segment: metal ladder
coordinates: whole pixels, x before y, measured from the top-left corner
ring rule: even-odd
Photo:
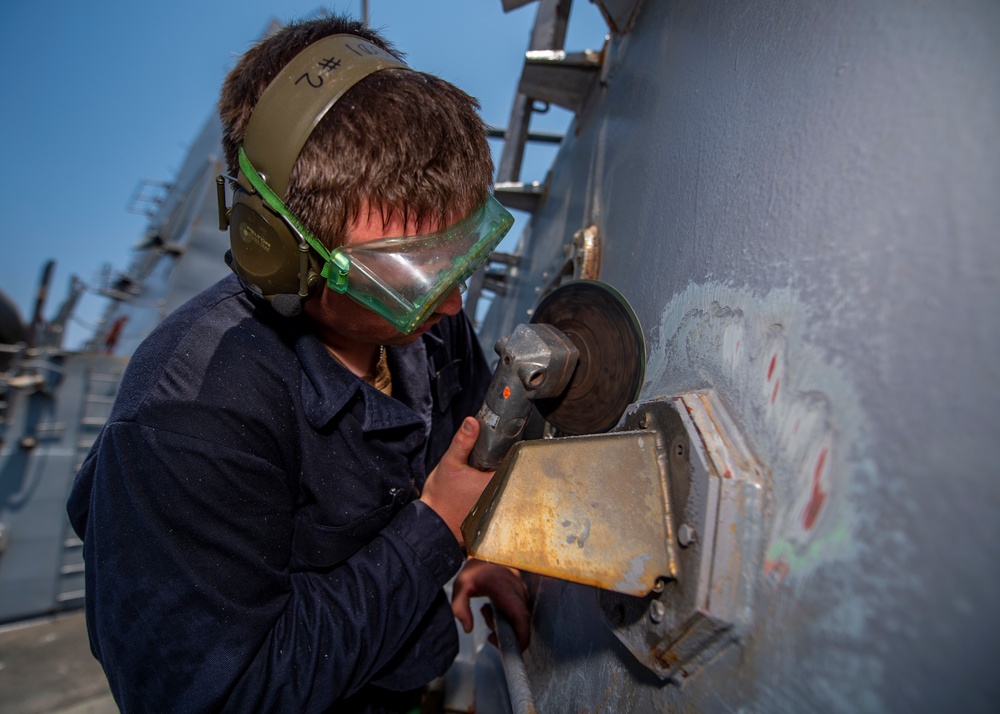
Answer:
[[[76,436],[74,467],[67,488],[67,494],[72,481],[108,419],[121,378],[123,365],[119,360],[108,360],[96,357],[92,364],[87,366],[83,374],[83,390]],[[83,543],[66,519],[56,601],[60,608],[76,607],[82,604],[84,596],[84,567],[82,549]]]
[[[547,184],[542,181],[523,182],[519,179],[527,142],[561,143],[563,136],[547,132],[530,132],[530,122],[533,113],[547,111],[548,105],[553,104],[577,113],[581,111],[599,78],[602,53],[591,51],[568,53],[563,50],[565,42],[572,0],[540,0],[521,76],[506,130],[492,129],[489,136],[505,140],[498,164],[494,195],[506,207],[531,214],[537,211],[547,192]],[[474,318],[483,289],[502,299],[507,293],[508,273],[516,269],[520,261],[519,255],[496,252],[487,263],[476,272],[470,280],[466,304],[466,312]],[[528,0],[504,0],[504,9],[508,11],[525,4]]]

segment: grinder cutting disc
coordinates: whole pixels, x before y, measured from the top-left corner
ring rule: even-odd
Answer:
[[[544,298],[534,313],[531,322],[551,325],[567,335],[579,351],[579,361],[567,388],[559,397],[534,400],[535,406],[550,424],[566,435],[604,433],[615,426],[628,405],[637,399],[644,378],[645,360],[645,346],[641,328],[631,307],[622,295],[608,285],[599,281],[579,280],[562,285]]]

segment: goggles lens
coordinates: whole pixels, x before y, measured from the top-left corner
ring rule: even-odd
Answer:
[[[491,194],[483,204],[461,221],[438,232],[416,236],[382,239],[335,249],[329,257],[333,273],[327,277],[330,288],[347,295],[385,318],[404,334],[412,333],[457,286],[461,285],[487,259],[513,224],[513,217]]]

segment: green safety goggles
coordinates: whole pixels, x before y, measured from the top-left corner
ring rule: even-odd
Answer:
[[[333,266],[326,280],[329,287],[350,297],[384,317],[403,333],[409,333],[416,329],[456,287],[461,285],[491,254],[513,223],[513,216],[492,196],[488,196],[484,203],[462,220],[440,231],[416,236],[386,238],[337,248],[330,255],[328,266]]]
[[[486,261],[513,224],[513,216],[491,195],[465,218],[442,230],[424,235],[384,238],[329,250],[313,237],[266,184],[247,159],[241,147],[239,154],[240,168],[263,199],[282,216],[289,226],[325,260],[321,273],[330,288],[351,298],[385,318],[402,333],[408,334],[417,329],[452,291],[466,280]]]

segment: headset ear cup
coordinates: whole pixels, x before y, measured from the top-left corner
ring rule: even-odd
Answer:
[[[301,242],[280,216],[271,210],[258,195],[236,188],[230,219],[230,244],[232,256],[232,268],[251,289],[269,299],[276,295],[298,295],[300,288]],[[315,257],[310,250],[308,265],[311,285],[320,284]]]

